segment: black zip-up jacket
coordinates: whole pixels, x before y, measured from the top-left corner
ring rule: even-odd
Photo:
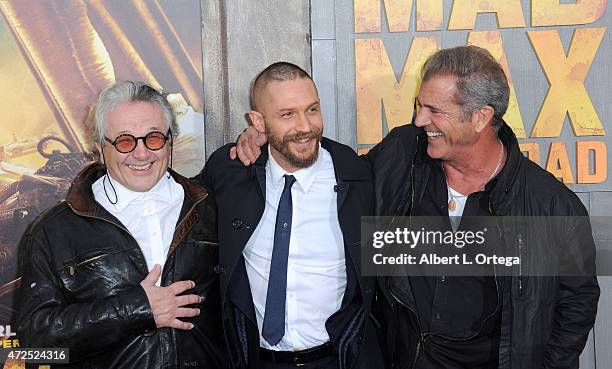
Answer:
[[[595,250],[587,211],[574,193],[548,173],[522,155],[512,130],[505,123],[498,134],[508,153],[507,160],[490,193],[488,206],[491,214],[499,216],[498,229],[505,255],[519,255],[528,252],[529,256],[513,267],[511,276],[496,276],[496,280],[502,315],[499,351],[499,369],[578,368],[579,357],[595,320],[600,290],[595,275]],[[432,159],[427,154],[427,138],[423,130],[410,124],[395,129],[379,144],[369,152],[368,158],[373,167],[375,186],[375,210],[377,215],[392,216],[410,216],[421,200],[430,176]],[[381,293],[378,297],[388,361],[394,368],[412,368],[423,345],[430,343],[443,345],[447,337],[423,334],[418,327],[415,299],[408,277],[380,277],[379,282]],[[550,217],[557,226],[553,229],[534,229],[540,225],[518,224],[505,222],[503,217]],[[575,276],[566,276],[554,267],[568,262],[567,258],[573,258],[572,272]]]
[[[226,354],[221,325],[218,276],[213,270],[218,258],[216,231],[216,216],[204,188],[169,170],[174,179],[183,187],[185,196],[161,279],[161,287],[180,280],[194,280],[196,287],[184,293],[193,293],[204,297],[204,301],[197,306],[201,311],[200,316],[181,320],[193,322],[193,330],[185,331],[168,328],[157,329],[148,299],[140,283],[148,274],[145,258],[136,241],[122,224],[94,200],[91,185],[106,172],[100,164],[93,164],[85,169],[74,182],[65,201],[45,212],[30,225],[23,236],[19,246],[19,262],[22,278],[17,307],[17,334],[22,346],[42,348],[62,347],[69,348],[70,368],[197,368],[216,369],[225,367]],[[53,368],[65,367],[53,364]]]

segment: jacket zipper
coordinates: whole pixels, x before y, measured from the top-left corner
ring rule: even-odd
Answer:
[[[420,352],[421,346],[423,342],[423,338],[421,338],[417,344],[416,350],[415,352],[415,356],[411,367],[412,369],[416,368],[416,366]]]
[[[519,261],[519,276],[518,280],[519,290],[519,296],[522,296],[523,290],[523,280],[522,273],[523,255],[522,257],[523,251],[523,247],[524,247],[522,235],[519,232],[518,237]]]
[[[210,245],[218,245],[218,242],[201,241],[196,241],[199,243]]]
[[[106,253],[92,257],[80,262],[79,263],[75,265],[77,267],[87,263],[101,258],[106,256],[110,254],[111,253]]]
[[[463,339],[459,339],[453,338],[438,334],[428,333],[423,333],[422,330],[418,314],[410,307],[405,303],[393,292],[391,288],[387,284],[387,289],[395,301],[412,312],[416,318],[420,339],[417,345],[415,356],[413,363],[411,368],[415,368],[418,357],[421,347],[427,337],[438,337],[443,339],[452,341],[457,342],[463,342],[472,339],[478,335],[482,326],[480,328],[478,332],[471,336]],[[483,322],[487,320],[493,316],[498,310],[500,306],[500,302],[499,289],[496,273],[494,273],[494,277],[495,281],[497,297],[497,305],[495,310],[490,314],[483,319]]]
[[[407,309],[411,311],[416,318],[416,320],[419,332],[419,341],[417,344],[415,355],[411,368],[415,369],[420,352],[422,344],[427,337],[432,334],[427,334],[423,333],[418,315],[413,309],[402,301],[392,290],[389,285],[389,279],[387,279],[387,289],[395,301]]]
[[[417,148],[411,159],[410,176],[409,174],[411,184],[410,197],[410,201],[411,201],[408,213],[409,216],[412,216],[412,212],[414,207],[415,191],[414,187],[415,183],[414,178],[414,168],[416,157],[418,153],[419,141],[419,137],[417,134],[416,141],[416,146]],[[387,226],[387,228],[391,228],[395,222],[396,217],[401,216],[400,211],[404,206],[407,199],[398,205],[393,213],[391,220]],[[410,224],[411,226],[411,218],[409,218]]]
[[[410,179],[411,181],[411,202],[409,210],[409,215],[412,216],[412,212],[414,207],[415,193],[415,188],[414,169],[415,165],[416,157],[418,153],[420,141],[419,143],[419,137],[417,134],[416,141],[416,149],[414,154],[412,158],[411,159]]]

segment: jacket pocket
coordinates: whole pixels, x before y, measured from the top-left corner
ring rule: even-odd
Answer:
[[[69,261],[58,270],[58,274],[67,290],[76,301],[88,300],[112,295],[122,289],[133,286],[138,283],[144,278],[139,271],[142,269],[135,255],[128,250],[121,250],[103,249],[80,255]]]
[[[207,289],[204,285],[217,278],[217,274],[214,269],[218,262],[218,243],[214,240],[199,240],[191,239],[185,241],[172,256],[174,258],[173,262],[174,272],[174,281],[187,280],[193,280],[196,284],[196,291],[201,292],[201,288]]]

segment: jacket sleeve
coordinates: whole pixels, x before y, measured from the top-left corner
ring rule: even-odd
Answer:
[[[18,294],[17,331],[21,345],[25,347],[50,348],[68,348],[71,362],[78,361],[102,351],[114,344],[131,335],[137,335],[156,328],[151,308],[143,288],[139,286],[119,291],[115,295],[86,302],[71,301],[65,296],[61,279],[53,267],[51,249],[52,240],[48,240],[41,229],[33,234],[28,228],[19,244],[19,262],[22,278],[22,283]]]
[[[209,159],[200,173],[194,177],[192,178],[195,180],[201,185],[205,187],[209,193],[212,191],[213,184],[212,177],[210,173],[211,171],[211,164],[212,166],[210,159]]]
[[[411,174],[419,143],[418,128],[413,125],[404,125],[393,129],[387,136],[366,154],[361,157],[370,163],[373,175],[374,191],[374,211],[377,216],[389,216],[401,213],[405,214],[410,205],[410,198],[409,194],[412,189],[411,182]]]
[[[215,181],[219,176],[222,173],[223,163],[228,161],[230,148],[236,145],[234,143],[230,143],[221,147],[211,154],[211,155],[206,162],[204,167],[200,173],[193,178],[206,188],[209,193],[214,192],[215,186]],[[243,165],[236,159],[240,165]]]
[[[569,205],[574,209],[564,212],[565,214],[580,213],[577,215],[559,217],[562,238],[557,242],[565,243],[565,248],[562,252],[561,271],[563,275],[559,277],[559,281],[552,332],[546,348],[543,365],[544,369],[561,368],[579,368],[579,357],[587,341],[589,332],[594,326],[600,292],[596,276],[595,265],[595,246],[587,212],[577,198]]]

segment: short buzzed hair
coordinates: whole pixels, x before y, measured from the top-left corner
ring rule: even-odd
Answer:
[[[267,86],[268,83],[272,81],[283,81],[294,80],[300,78],[305,78],[312,81],[311,76],[302,68],[294,64],[287,62],[277,62],[270,65],[260,72],[254,80],[251,86],[250,93],[250,101],[251,109],[256,110],[256,95]]]

